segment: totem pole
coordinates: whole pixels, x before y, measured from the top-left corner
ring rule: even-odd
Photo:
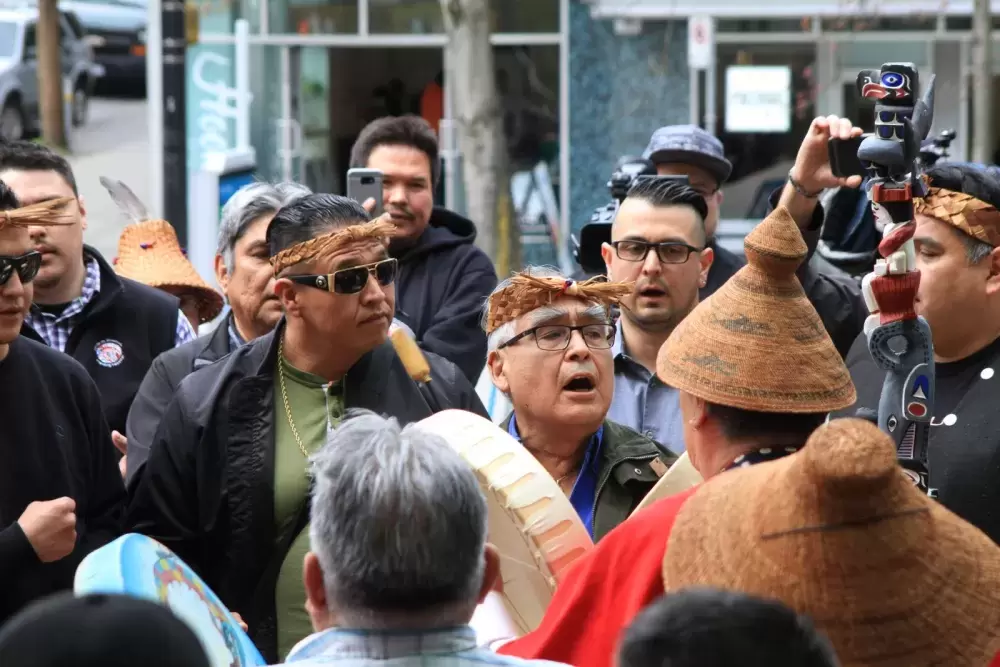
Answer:
[[[870,174],[867,190],[876,224],[882,236],[874,272],[863,279],[863,292],[870,313],[864,327],[870,352],[876,364],[887,372],[878,409],[878,426],[894,439],[902,466],[917,486],[933,497],[937,493],[928,487],[927,464],[927,446],[935,392],[933,345],[929,324],[915,313],[914,304],[921,276],[915,265],[913,198],[925,196],[925,186],[916,164],[921,144],[929,132],[933,117],[934,81],[932,76],[923,98],[919,99],[918,73],[913,63],[887,63],[878,70],[865,70],[858,75],[857,84],[861,97],[876,100],[874,132],[861,141],[857,155]]]

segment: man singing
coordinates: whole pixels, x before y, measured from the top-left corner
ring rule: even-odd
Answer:
[[[275,277],[275,289],[286,315],[275,331],[250,342],[218,362],[194,372],[182,382],[153,439],[148,462],[135,478],[127,524],[133,529],[165,543],[197,571],[228,607],[243,616],[258,647],[271,663],[311,632],[302,583],[302,565],[309,546],[308,457],[322,445],[347,408],[363,408],[394,417],[402,424],[418,421],[443,408],[468,409],[485,416],[485,411],[465,377],[454,364],[428,353],[432,379],[422,386],[411,378],[387,337],[394,310],[397,261],[388,256],[388,240],[396,227],[381,219],[372,223],[361,205],[345,197],[315,193],[282,208],[269,224],[266,237]]]

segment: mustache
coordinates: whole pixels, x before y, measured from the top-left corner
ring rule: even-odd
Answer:
[[[668,295],[670,291],[668,286],[665,282],[658,280],[652,280],[639,283],[636,284],[633,293],[638,294],[647,289],[657,289],[662,291]]]
[[[403,218],[408,220],[412,220],[416,217],[407,206],[391,205],[385,209],[391,216]]]

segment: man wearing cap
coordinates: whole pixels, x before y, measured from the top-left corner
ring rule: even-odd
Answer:
[[[1000,417],[996,409],[1000,380],[1000,186],[1000,178],[979,166],[941,163],[925,173],[931,190],[926,198],[914,202],[916,263],[921,278],[915,306],[916,313],[928,320],[933,337],[936,383],[927,459],[930,488],[937,489],[940,502],[1000,543]],[[846,360],[859,392],[859,401],[840,415],[852,416],[858,408],[877,409],[886,372],[875,365],[863,334],[858,337]],[[853,307],[868,314],[862,302]]]
[[[176,297],[127,278],[118,276],[97,250],[82,243],[87,223],[85,203],[77,190],[75,178],[67,160],[46,147],[28,142],[0,142],[0,178],[6,182],[24,206],[67,196],[73,199],[69,211],[75,223],[55,228],[33,227],[29,230],[35,250],[41,253],[42,264],[35,282],[34,301],[23,325],[22,334],[72,356],[87,370],[99,388],[106,419],[112,430],[124,433],[129,408],[143,378],[156,356],[196,336]]]
[[[655,373],[656,356],[664,342],[704,295],[723,249],[715,246],[710,238],[718,221],[718,203],[722,193],[705,190],[713,169],[716,174],[729,173],[716,140],[696,128],[663,128],[659,133],[674,129],[693,133],[692,143],[671,145],[702,147],[704,153],[690,153],[702,166],[660,162],[661,171],[687,174],[692,186],[656,179],[638,180],[620,206],[611,229],[611,242],[601,249],[610,279],[620,282],[635,282],[633,293],[625,297],[615,345],[615,391],[609,418],[643,433],[677,454],[685,450],[678,389],[662,382]],[[817,118],[802,144],[792,171],[792,183],[783,189],[780,200],[802,230],[802,221],[814,219],[819,208],[815,199],[800,193],[802,189],[817,190],[835,184],[856,185],[861,179],[837,179],[830,171],[827,143],[831,137],[847,138],[862,132],[845,119]],[[845,300],[839,286],[804,263],[796,274],[827,330],[834,333],[836,348],[845,354],[861,326],[862,318],[846,327],[840,316]],[[678,159],[688,154],[676,148],[666,152],[653,152],[654,157]],[[709,151],[711,146],[719,148],[718,155]]]
[[[23,319],[31,303],[33,282],[43,261],[32,249],[29,228],[72,223],[73,217],[65,212],[72,200],[66,198],[22,208],[10,188],[0,181],[0,426],[0,624],[31,601],[57,591],[71,588],[76,567],[87,554],[120,535],[125,495],[96,385],[74,359],[19,334]],[[5,667],[11,662],[0,660]]]
[[[488,335],[487,369],[495,386],[512,401],[513,411],[501,426],[526,447],[564,490],[595,542],[626,519],[677,457],[661,451],[653,441],[606,418],[614,389],[612,350],[616,335],[609,308],[632,289],[631,285],[596,281],[576,282],[544,268],[530,268],[500,283],[486,302],[483,325]]]
[[[151,442],[149,459],[133,481],[127,522],[131,529],[159,540],[172,549],[199,574],[229,608],[245,618],[252,638],[270,662],[278,661],[278,636],[303,638],[310,633],[302,584],[302,564],[308,548],[309,490],[308,459],[351,407],[365,408],[410,424],[443,409],[458,408],[486,414],[472,387],[454,364],[428,353],[430,381],[417,381],[387,338],[393,315],[397,261],[388,256],[388,240],[396,228],[382,218],[373,222],[358,202],[336,195],[314,193],[280,209],[269,224],[266,236],[278,295],[286,315],[274,331],[246,344],[215,364],[197,370],[182,381]]]
[[[657,356],[657,373],[663,381],[679,390],[685,442],[692,463],[704,479],[741,474],[738,470],[784,457],[800,449],[830,411],[852,404],[856,395],[847,370],[794,274],[808,252],[792,217],[782,206],[755,228],[744,241],[748,262],[708,300],[698,305],[676,328]],[[612,666],[620,633],[644,607],[663,593],[662,567],[671,526],[686,501],[702,487],[693,490],[661,500],[622,523],[576,563],[557,590],[540,626],[533,632],[502,647],[501,652],[521,657],[550,659],[582,667]]]
[[[815,255],[824,218],[818,197],[828,188],[841,186],[856,187],[862,182],[859,176],[841,180],[832,174],[829,164],[828,142],[830,138],[847,138],[862,134],[862,129],[853,127],[851,121],[835,116],[814,118],[799,150],[785,186],[774,191],[768,199],[772,208],[782,204],[788,207],[810,250],[798,273],[799,279],[841,354],[845,356],[863,324],[855,311],[844,305],[852,302],[861,292],[856,280]],[[744,260],[715,242],[723,193],[721,188],[732,172],[732,164],[726,159],[722,143],[703,129],[690,125],[661,127],[653,133],[643,156],[655,163],[657,174],[687,176],[691,187],[703,196],[708,206],[705,228],[714,257],[711,267],[699,293],[701,301],[711,295],[743,265]]]
[[[225,356],[252,340],[271,332],[282,316],[281,304],[274,292],[274,279],[265,235],[268,224],[279,209],[311,193],[305,186],[290,182],[276,183],[257,182],[243,187],[230,198],[222,210],[215,263],[216,277],[231,309],[214,331],[158,356],[143,380],[129,413],[127,425],[127,451],[127,481],[134,479],[137,470],[148,459],[149,447],[161,419],[182,380],[192,372]]]

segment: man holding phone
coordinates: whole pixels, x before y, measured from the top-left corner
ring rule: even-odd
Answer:
[[[391,244],[390,253],[399,263],[399,272],[396,282],[396,318],[412,330],[420,346],[455,363],[472,384],[476,383],[485,364],[487,341],[480,323],[482,305],[497,284],[496,272],[488,256],[475,245],[476,229],[473,222],[444,208],[434,206],[433,189],[440,175],[438,139],[428,122],[416,116],[378,118],[363,129],[352,148],[351,167],[357,178],[356,193],[347,193],[361,203],[372,197],[377,201],[365,207],[378,214],[378,199],[368,188],[362,169],[381,171],[381,204],[400,234]],[[366,177],[378,176],[369,172]]]

